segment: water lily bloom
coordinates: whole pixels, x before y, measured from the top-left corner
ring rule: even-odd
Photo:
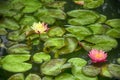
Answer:
[[[45,33],[48,29],[47,24],[43,23],[45,22],[40,23],[42,22],[36,23],[37,22],[33,23],[32,27],[31,27],[35,32],[36,33],[40,33],[38,34],[42,33]]]
[[[105,51],[93,49],[89,52],[88,56],[91,58],[93,64],[94,63],[105,62],[107,57],[107,53],[103,52]]]

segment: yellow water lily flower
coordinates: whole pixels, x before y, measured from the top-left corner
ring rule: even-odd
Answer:
[[[44,22],[40,23],[42,22],[36,23],[37,22],[33,23],[32,27],[31,27],[35,32],[36,33],[40,33],[38,34],[45,33],[47,31],[48,31],[47,23],[46,25]]]

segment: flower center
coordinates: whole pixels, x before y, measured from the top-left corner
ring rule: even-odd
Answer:
[[[98,53],[98,54],[95,55],[96,58],[103,58],[103,56],[102,55]]]

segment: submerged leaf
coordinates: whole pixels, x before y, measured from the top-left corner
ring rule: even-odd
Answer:
[[[62,67],[66,61],[66,59],[53,59],[47,62],[44,62],[41,66],[41,72],[46,75],[56,76],[57,75],[61,73],[62,71]]]
[[[120,58],[118,58],[117,61],[120,65]]]

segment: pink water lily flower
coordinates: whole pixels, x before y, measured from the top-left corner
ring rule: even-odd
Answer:
[[[45,22],[40,23],[42,22],[36,23],[37,22],[33,23],[32,27],[31,27],[35,32],[36,33],[40,33],[38,34],[42,33],[45,33],[48,29],[47,24],[43,23]]]
[[[107,53],[103,52],[105,51],[93,49],[90,51],[89,52],[88,56],[91,58],[92,62],[92,63],[96,63],[105,62],[107,57]]]

